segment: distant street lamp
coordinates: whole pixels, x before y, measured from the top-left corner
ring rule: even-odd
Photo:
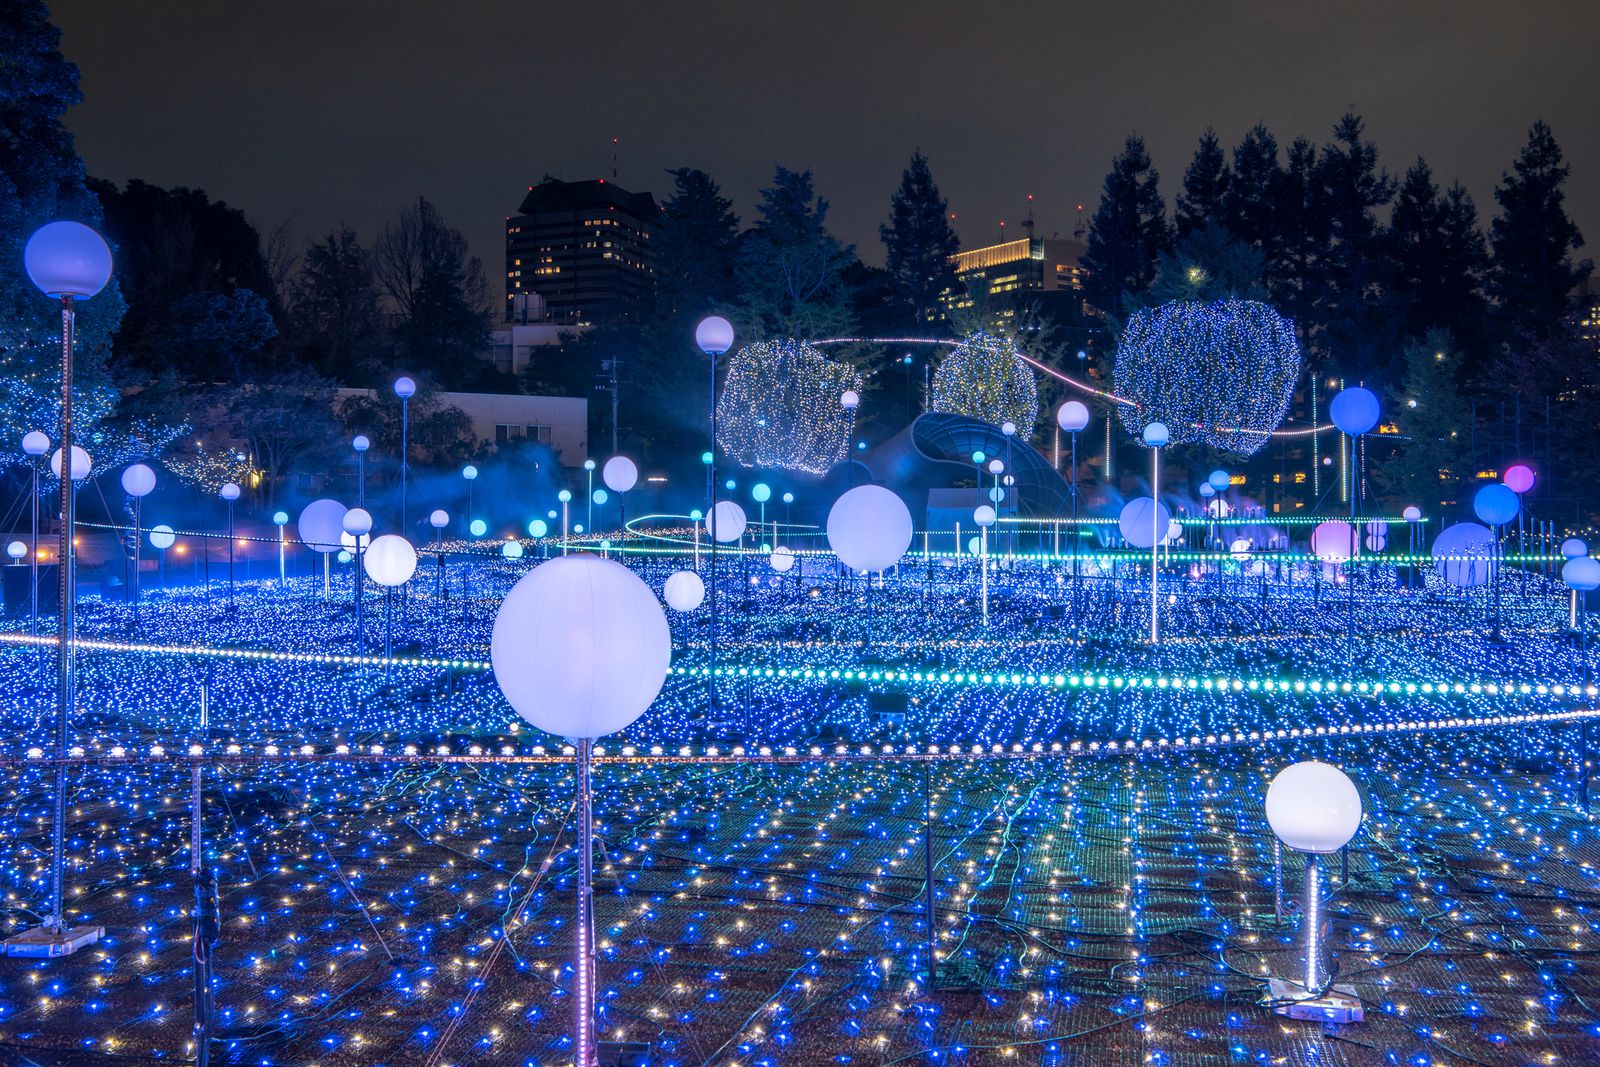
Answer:
[[[235,608],[234,564],[235,550],[234,506],[242,491],[237,484],[229,482],[223,485],[219,494],[228,504],[228,587],[229,591],[228,608],[232,612]]]
[[[39,458],[49,451],[50,445],[48,437],[42,432],[36,430],[25,434],[22,440],[23,451],[28,455],[32,474],[32,539],[30,545],[31,571],[31,588],[30,601],[31,615],[30,634],[37,637],[38,625],[39,502]]]
[[[364,457],[370,446],[370,440],[364,435],[356,435],[351,444],[356,454],[358,469],[358,483],[357,506],[364,506],[365,477],[364,470]]]
[[[31,235],[24,249],[24,265],[31,280],[48,297],[59,301],[61,316],[61,374],[60,447],[73,460],[72,382],[76,300],[92,298],[109,283],[112,273],[112,255],[102,236],[87,226],[70,220],[45,224]],[[48,930],[27,932],[42,940],[49,955],[65,955],[99,939],[101,928],[64,931],[63,896],[65,871],[64,836],[69,717],[75,703],[74,651],[74,493],[63,490],[60,503],[60,535],[58,557],[57,735],[53,842],[51,914],[48,919]]]
[[[1161,508],[1159,498],[1159,461],[1160,449],[1168,443],[1170,436],[1167,426],[1159,421],[1145,425],[1142,434],[1143,441],[1151,448],[1152,475],[1151,479],[1152,491],[1151,602],[1150,639],[1152,645],[1158,643],[1159,637],[1158,614],[1159,573],[1159,550],[1167,532],[1161,529]]]
[[[468,464],[462,468],[462,476],[466,482],[467,486],[466,511],[463,517],[464,529],[469,528],[472,516],[472,491],[473,483],[479,475],[478,467]]]
[[[708,453],[710,497],[707,502],[707,515],[713,515],[716,509],[717,389],[717,358],[732,349],[735,335],[731,323],[721,316],[709,316],[701,321],[696,328],[695,339],[698,346],[707,357],[710,369],[710,421],[711,439]],[[710,612],[708,690],[710,716],[715,721],[717,709],[717,691],[715,681],[718,609],[716,570],[717,538],[712,536],[709,548]]]
[[[1080,598],[1079,550],[1080,540],[1078,527],[1079,505],[1077,446],[1079,433],[1087,427],[1090,415],[1086,406],[1079,401],[1069,400],[1061,405],[1057,413],[1058,426],[1069,433],[1071,444],[1071,492],[1072,524],[1070,532],[1072,551],[1073,577],[1073,619],[1075,648],[1077,640]],[[1055,554],[1059,556],[1059,524],[1057,524]]]
[[[278,538],[280,582],[280,588],[286,587],[286,564],[284,528],[290,519],[286,511],[280,510],[274,513],[273,520],[278,529]]]
[[[586,516],[586,526],[593,529],[594,478],[594,472],[596,468],[596,462],[591,458],[584,461],[583,468],[587,475]]]
[[[121,475],[121,483],[125,491],[134,501],[133,559],[131,597],[134,607],[134,620],[137,628],[140,596],[140,577],[142,522],[142,499],[154,489],[156,482],[154,471],[146,464],[136,463],[126,468]]]
[[[402,407],[401,487],[400,529],[404,532],[407,527],[407,500],[409,467],[408,448],[408,400],[417,392],[417,386],[414,380],[407,376],[401,376],[394,383],[394,393],[400,398]]]

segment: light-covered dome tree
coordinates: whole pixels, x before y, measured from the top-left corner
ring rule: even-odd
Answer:
[[[930,384],[929,411],[970,416],[997,427],[1012,421],[1024,439],[1030,436],[1038,417],[1038,392],[1033,370],[1022,358],[1014,342],[1004,336],[979,332],[969,335],[940,361]]]
[[[1287,414],[1302,361],[1292,322],[1264,303],[1229,298],[1208,303],[1180,301],[1140,310],[1131,316],[1118,342],[1114,368],[1114,392],[1137,405],[1119,405],[1118,414],[1126,430],[1136,436],[1152,421],[1168,426],[1171,444],[1199,443],[1247,457],[1262,447]]]
[[[847,363],[829,359],[819,349],[796,339],[761,341],[741,348],[731,358],[717,407],[719,447],[735,462],[745,467],[792,470],[822,475],[846,455],[854,428],[856,410],[842,406],[839,399],[846,390],[861,391],[864,385],[859,371]]]

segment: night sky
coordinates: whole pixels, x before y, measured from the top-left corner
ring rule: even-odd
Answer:
[[[68,116],[92,175],[198,187],[244,210],[265,233],[287,218],[302,240],[344,220],[366,239],[419,192],[468,236],[497,288],[504,218],[545,172],[570,180],[611,175],[613,137],[618,137],[620,184],[665,194],[665,168],[687,164],[707,169],[734,199],[743,220],[776,163],[814,170],[835,231],[881,263],[877,229],[910,151],[923,147],[969,247],[1018,232],[1032,192],[1039,233],[1071,232],[1078,202],[1092,212],[1108,162],[1131,130],[1146,137],[1170,200],[1202,128],[1212,124],[1229,147],[1259,119],[1286,145],[1301,132],[1322,143],[1343,109],[1360,111],[1388,169],[1401,173],[1420,152],[1443,181],[1465,181],[1485,221],[1495,212],[1490,192],[1538,117],[1551,123],[1572,167],[1568,209],[1594,245],[1600,245],[1600,3],[1155,4],[839,3],[439,3],[435,0],[115,3],[67,0],[53,5],[67,57],[80,66],[86,102]]]

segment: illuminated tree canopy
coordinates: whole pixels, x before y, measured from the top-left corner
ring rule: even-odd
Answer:
[[[1247,457],[1261,448],[1286,416],[1302,363],[1293,324],[1264,303],[1229,298],[1208,303],[1180,301],[1138,311],[1130,318],[1117,347],[1114,370],[1115,392],[1138,406],[1119,406],[1119,417],[1130,434],[1138,435],[1146,424],[1157,420],[1169,427],[1171,444],[1198,443]]]
[[[965,415],[999,427],[1008,421],[1014,422],[1022,439],[1030,436],[1038,417],[1037,387],[1033,371],[1021,357],[1014,343],[1006,337],[979,332],[968,336],[941,361],[930,383],[929,411]]]
[[[840,397],[847,390],[861,391],[863,383],[860,373],[848,364],[828,359],[819,350],[802,341],[783,339],[758,342],[739,349],[730,362],[717,407],[719,447],[735,462],[746,467],[825,473],[847,454],[854,423],[854,412],[841,406]]]

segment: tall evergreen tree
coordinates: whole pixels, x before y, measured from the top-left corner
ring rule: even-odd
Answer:
[[[1461,359],[1447,330],[1435,328],[1405,343],[1403,354],[1403,386],[1389,392],[1387,406],[1405,439],[1376,464],[1376,477],[1385,492],[1403,504],[1420,504],[1426,514],[1439,515],[1458,502],[1471,474],[1471,460],[1462,438],[1471,419],[1471,409],[1460,388]]]
[[[42,296],[25,273],[23,251],[27,238],[42,224],[63,218],[101,227],[101,207],[86,185],[84,169],[62,120],[67,110],[81,100],[77,70],[59,52],[59,30],[50,24],[45,6],[38,0],[12,0],[0,6],[0,203],[0,435],[16,436],[40,428],[54,437],[59,414],[59,306]],[[80,304],[77,317],[76,390],[79,404],[74,416],[98,460],[115,461],[109,449],[93,447],[94,424],[109,414],[117,396],[106,372],[111,336],[126,310],[116,276],[103,292]]]
[[[738,244],[738,218],[732,210],[732,201],[722,195],[719,185],[706,172],[686,166],[670,171],[674,185],[673,193],[663,204],[658,233],[654,239],[657,264],[657,305],[660,318],[671,320],[676,327],[731,302],[735,294],[734,270]]]
[[[1262,281],[1265,271],[1265,256],[1255,246],[1234,238],[1222,222],[1214,220],[1179,240],[1160,257],[1157,279],[1146,295],[1148,304],[1157,305],[1176,300],[1211,301],[1230,298],[1259,300],[1265,296]]]
[[[1571,253],[1583,246],[1583,236],[1564,210],[1564,185],[1570,170],[1548,124],[1538,120],[1530,130],[1528,142],[1494,194],[1501,210],[1490,226],[1493,261],[1490,284],[1500,336],[1503,342],[1520,342],[1523,338],[1543,339],[1553,335],[1571,308],[1574,288],[1592,267],[1588,261],[1574,262]]]
[[[1270,257],[1277,227],[1277,200],[1282,172],[1277,141],[1264,125],[1258,123],[1233,150],[1233,162],[1224,196],[1225,223],[1236,238],[1254,244]]]
[[[1264,233],[1268,263],[1267,288],[1272,303],[1295,322],[1303,344],[1310,351],[1316,332],[1312,306],[1316,297],[1316,283],[1312,276],[1327,245],[1327,227],[1316,185],[1317,155],[1314,145],[1302,136],[1290,144],[1284,165],[1272,175],[1271,218]]]
[[[840,243],[825,227],[829,202],[814,192],[811,171],[794,171],[778,166],[771,186],[763,190],[754,227],[744,235],[736,272],[743,302],[742,319],[746,334],[753,338],[779,336],[817,338],[849,330],[852,319],[843,273],[854,257],[854,248]]]
[[[950,258],[960,249],[958,240],[950,225],[948,206],[933,179],[927,159],[918,148],[904,172],[899,187],[891,198],[890,222],[880,227],[880,237],[886,248],[886,269],[914,327],[932,320],[941,295],[956,284]]]
[[[379,235],[374,254],[376,277],[398,316],[392,331],[397,357],[411,370],[430,373],[447,389],[476,379],[489,337],[489,309],[487,287],[480,261],[469,253],[465,237],[444,222],[433,205],[422,198]]]
[[[1347,112],[1334,127],[1333,140],[1324,148],[1315,170],[1315,197],[1327,226],[1327,245],[1313,284],[1313,306],[1324,354],[1332,357],[1346,374],[1359,378],[1385,370],[1391,334],[1381,302],[1381,285],[1385,272],[1376,210],[1387,205],[1394,195],[1394,182],[1378,167],[1376,147],[1366,138],[1363,119]]]
[[[1159,191],[1159,178],[1140,136],[1129,136],[1105,179],[1100,204],[1090,223],[1084,266],[1088,270],[1087,295],[1092,305],[1112,318],[1122,317],[1128,296],[1144,293],[1155,279],[1158,257],[1168,242],[1164,202]]]
[[[709,418],[705,359],[692,342],[694,325],[708,313],[729,310],[737,298],[735,270],[738,248],[738,219],[716,181],[704,171],[685,166],[670,171],[674,189],[663,205],[655,244],[657,268],[656,311],[643,325],[598,329],[582,342],[563,345],[560,360],[544,360],[539,367],[530,366],[531,378],[538,389],[588,390],[609,359],[618,360],[622,413],[619,417],[630,448],[659,455],[700,455]],[[590,412],[598,417],[590,440],[609,437],[608,413],[592,403]]]
[[[292,286],[290,309],[294,342],[303,360],[322,374],[349,385],[365,384],[371,377],[370,361],[378,351],[382,326],[380,300],[371,254],[361,245],[354,230],[343,225],[307,249],[300,274]]]
[[[1414,340],[1432,328],[1442,327],[1458,338],[1476,337],[1481,311],[1480,279],[1486,257],[1483,238],[1476,226],[1476,211],[1469,195],[1458,185],[1442,196],[1427,163],[1419,158],[1400,182],[1384,238],[1388,275],[1384,281],[1385,298],[1395,307],[1401,334]]]
[[[1214,130],[1208,127],[1200,139],[1195,155],[1184,173],[1182,191],[1176,199],[1174,218],[1176,237],[1181,239],[1206,226],[1208,222],[1214,221],[1220,225],[1226,225],[1230,175],[1225,156]]]

